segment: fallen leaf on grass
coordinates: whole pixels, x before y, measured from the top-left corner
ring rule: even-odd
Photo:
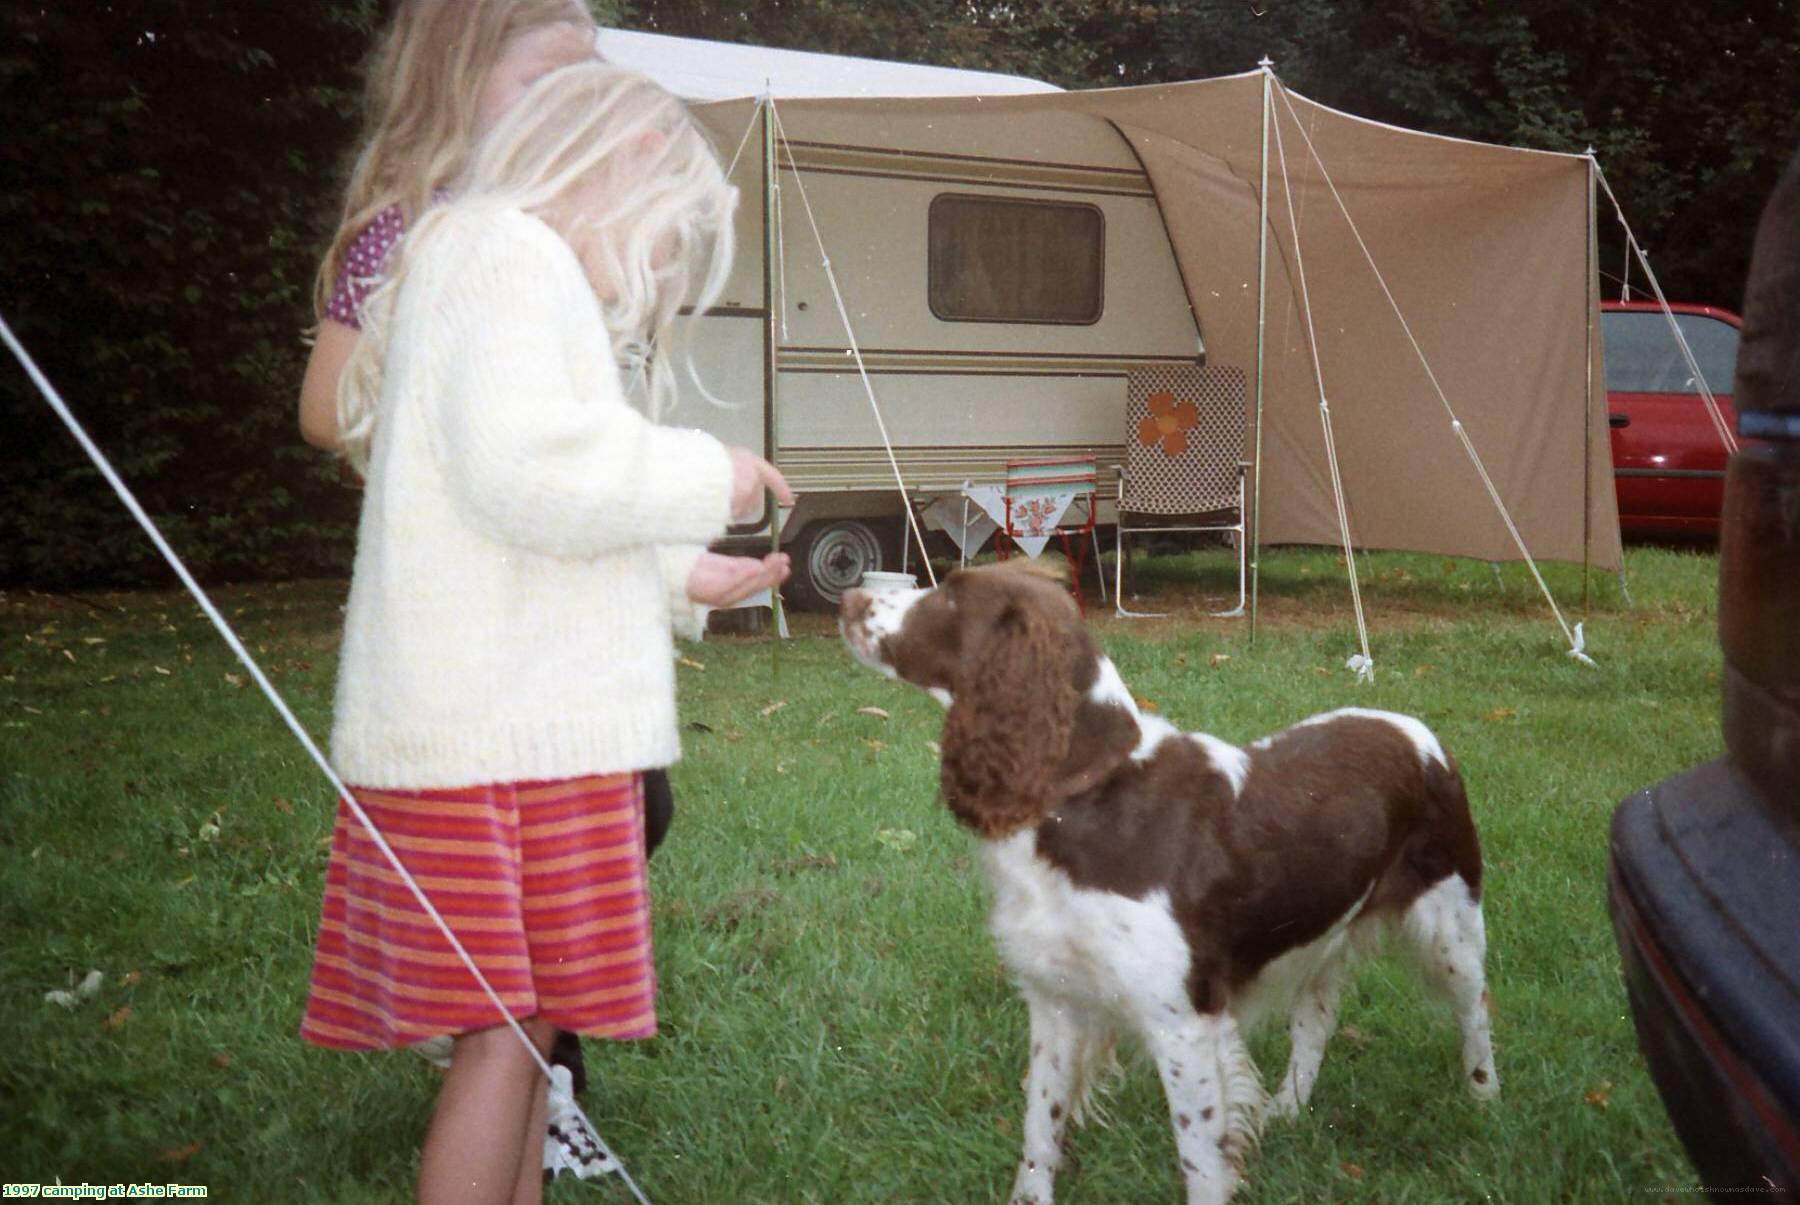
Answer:
[[[764,719],[783,709],[788,705],[786,700],[779,700],[761,709],[759,713]]]
[[[233,1057],[230,1053],[222,1051],[214,1054],[210,1060],[213,1066],[222,1070],[227,1069],[232,1065]]]
[[[90,636],[83,638],[83,643],[89,645],[98,645],[106,643],[105,638]]]
[[[1508,707],[1498,707],[1488,713],[1483,718],[1489,722],[1501,722],[1517,716],[1516,708]]]
[[[688,726],[691,730],[705,734],[710,734],[715,731],[712,727],[700,721],[690,721]]]
[[[292,814],[293,810],[292,804],[284,798],[277,797],[272,800],[272,806],[279,812],[283,814]]]
[[[223,676],[226,683],[235,689],[242,689],[245,685],[245,679],[240,675],[232,673],[225,673]]]
[[[1360,1181],[1364,1175],[1364,1169],[1352,1162],[1345,1162],[1340,1164],[1340,1168],[1347,1176],[1353,1180]]]
[[[1429,662],[1415,667],[1413,671],[1413,676],[1418,677],[1422,677],[1435,672],[1437,667]]]
[[[1157,704],[1153,701],[1147,698],[1140,697],[1136,699],[1137,705],[1143,710],[1153,712],[1158,710]]]
[[[855,714],[885,720],[891,719],[889,713],[880,707],[870,706],[856,708]]]
[[[156,1154],[155,1158],[158,1162],[169,1163],[179,1163],[187,1161],[203,1149],[204,1144],[197,1141],[185,1146],[162,1151]]]
[[[130,987],[134,986],[142,980],[142,970],[133,969],[123,976],[120,981],[121,986],[126,987]]]
[[[1212,654],[1209,658],[1209,666],[1216,667],[1225,662],[1231,660],[1231,655],[1227,654]]]
[[[163,676],[172,676],[171,671],[166,668],[159,665],[153,665],[154,672]]]
[[[877,739],[868,739],[864,742],[867,747],[876,752],[879,752],[886,748],[886,743]]]
[[[82,999],[90,998],[98,993],[104,981],[104,974],[97,970],[91,970],[80,983],[70,990],[57,990],[46,993],[43,998],[45,1003],[53,1003],[70,1010],[74,1009]]]
[[[100,1024],[101,1028],[109,1030],[118,1029],[128,1021],[132,1014],[131,1006],[123,1006],[107,1016]]]
[[[878,842],[897,852],[907,852],[916,846],[919,837],[910,829],[879,829],[875,835]]]
[[[994,1119],[995,1128],[1003,1134],[1008,1135],[1012,1133],[1013,1125],[1009,1118],[1002,1116],[996,1116]]]
[[[683,667],[689,668],[698,671],[704,671],[706,666],[702,663],[685,656],[678,658],[678,664]]]
[[[935,740],[927,740],[924,743],[927,750],[934,756],[941,757],[942,753],[941,745]]]
[[[1601,1081],[1597,1086],[1588,1090],[1584,1095],[1584,1101],[1589,1105],[1602,1110],[1608,1109],[1610,1101],[1610,1092],[1613,1085],[1608,1081]]]

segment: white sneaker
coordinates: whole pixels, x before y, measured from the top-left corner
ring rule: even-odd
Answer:
[[[547,1089],[548,1125],[543,1151],[543,1166],[552,1177],[568,1172],[583,1180],[615,1173],[619,1170],[617,1163],[602,1150],[577,1109],[572,1092],[572,1079],[567,1068],[557,1065],[551,1067],[551,1077]]]

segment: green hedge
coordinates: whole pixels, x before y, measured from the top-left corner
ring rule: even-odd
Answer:
[[[329,458],[306,448],[297,437],[296,406],[316,256],[333,220],[346,150],[355,137],[359,66],[372,38],[374,3],[271,4],[261,0],[130,0],[109,4],[9,6],[0,23],[0,106],[9,127],[0,152],[0,310],[185,559],[206,577],[277,577],[347,570],[357,505]],[[23,375],[9,363],[0,375],[0,583],[52,587],[168,580],[155,553]]]

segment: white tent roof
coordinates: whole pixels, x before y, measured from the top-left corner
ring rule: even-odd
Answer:
[[[599,51],[605,60],[647,76],[676,95],[695,102],[759,96],[772,89],[775,98],[1005,95],[1061,91],[1053,85],[1022,76],[718,42],[606,28],[598,36]]]

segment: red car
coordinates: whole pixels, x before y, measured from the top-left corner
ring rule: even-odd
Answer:
[[[1602,302],[1602,334],[1613,465],[1622,533],[1635,536],[1718,535],[1727,450],[1660,305],[1654,301]],[[1740,324],[1738,315],[1712,306],[1670,303],[1671,310],[1716,401],[1726,429],[1735,433],[1736,418],[1731,398]]]

